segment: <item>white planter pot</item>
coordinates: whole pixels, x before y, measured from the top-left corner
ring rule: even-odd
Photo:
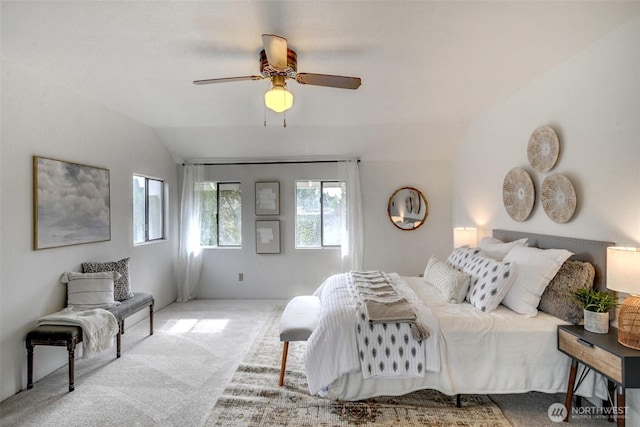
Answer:
[[[608,333],[609,327],[609,312],[601,313],[594,312],[592,311],[584,310],[584,326],[585,330],[596,333],[603,334]]]

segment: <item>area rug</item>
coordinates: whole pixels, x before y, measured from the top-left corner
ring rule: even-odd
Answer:
[[[398,426],[402,427],[417,426],[511,426],[500,410],[487,396],[462,396],[462,408],[455,407],[455,397],[430,390],[419,391],[404,396],[376,398],[355,402],[337,401],[309,395],[303,363],[304,343],[294,342],[290,343],[284,387],[278,386],[282,344],[279,340],[278,324],[282,308],[278,308],[269,318],[244,361],[238,368],[231,382],[218,400],[207,421],[206,426],[242,427],[275,426],[337,426]]]

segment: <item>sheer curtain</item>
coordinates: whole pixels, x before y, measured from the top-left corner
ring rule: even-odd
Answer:
[[[183,302],[195,298],[200,280],[203,260],[200,242],[201,224],[201,192],[196,188],[196,184],[203,182],[204,174],[204,165],[185,165],[180,212],[180,234],[178,268],[178,301]]]
[[[346,201],[347,209],[342,211],[342,241],[341,245],[342,265],[342,270],[346,272],[351,271],[357,271],[362,269],[363,251],[363,239],[362,206],[359,170],[359,164],[357,160],[349,160],[340,163],[340,175],[346,180]]]

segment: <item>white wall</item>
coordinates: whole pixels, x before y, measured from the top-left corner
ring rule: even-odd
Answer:
[[[454,191],[454,222],[481,227],[484,234],[489,234],[492,228],[505,228],[547,234],[611,241],[621,244],[640,245],[640,17],[634,19],[486,113],[472,124],[455,160]],[[531,132],[542,123],[552,126],[559,135],[561,151],[557,165],[550,173],[561,173],[570,178],[577,192],[578,209],[570,222],[558,225],[549,219],[539,204],[539,198],[529,220],[519,223],[509,217],[502,204],[502,183],[505,175],[514,166],[524,167],[532,176],[537,192],[546,174],[536,172],[528,163],[525,149]],[[640,418],[640,393],[630,389],[627,393],[627,403],[632,409],[626,424],[637,425]]]
[[[116,260],[130,256],[133,291],[153,292],[156,300],[156,308],[160,308],[175,300],[177,294],[173,278],[173,261],[177,252],[177,209],[176,166],[166,149],[149,129],[52,83],[3,57],[1,65],[2,69],[1,198],[2,203],[1,236],[2,269],[0,276],[1,399],[7,398],[26,386],[26,362],[25,335],[39,317],[60,310],[65,306],[66,288],[57,281],[63,271],[79,271],[82,261]],[[112,241],[36,251],[32,249],[32,155],[48,157],[107,168],[110,172]],[[167,179],[170,191],[169,206],[169,241],[137,247],[132,246],[132,173],[139,173]],[[67,355],[63,348],[35,347],[35,380],[67,363]]]
[[[472,123],[455,159],[454,194],[454,222],[481,227],[488,234],[492,228],[503,228],[576,237],[614,241],[620,243],[640,244],[640,18],[636,18],[528,86]],[[551,125],[558,133],[560,141],[560,155],[555,167],[549,173],[562,173],[571,180],[577,193],[578,205],[575,215],[568,223],[558,224],[549,219],[539,203],[539,197],[529,219],[519,223],[510,218],[502,205],[502,183],[506,174],[512,167],[523,167],[531,174],[537,193],[546,174],[535,171],[528,162],[526,152],[527,143],[532,131],[541,124]]]
[[[340,252],[339,248],[311,249],[294,249],[295,179],[339,179],[337,163],[299,164],[220,166],[207,166],[207,179],[222,181],[240,181],[243,201],[243,244],[241,249],[206,249],[199,298],[286,298],[312,292],[331,274],[341,272]],[[446,256],[451,248],[451,234],[450,163],[440,160],[431,162],[365,161],[360,163],[364,230],[364,269],[376,269],[408,275],[416,275],[422,273],[430,255]],[[400,186],[413,186],[421,190],[428,199],[430,212],[425,224],[415,231],[400,231],[387,218],[387,202],[392,193]],[[255,223],[256,219],[278,219],[281,223],[281,254],[255,254]],[[255,181],[280,181],[280,216],[255,216]],[[238,273],[243,273],[244,281],[238,281]]]

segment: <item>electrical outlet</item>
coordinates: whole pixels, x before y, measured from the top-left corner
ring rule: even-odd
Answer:
[[[243,273],[239,273],[238,276],[238,281],[243,281],[244,277],[243,278]]]

